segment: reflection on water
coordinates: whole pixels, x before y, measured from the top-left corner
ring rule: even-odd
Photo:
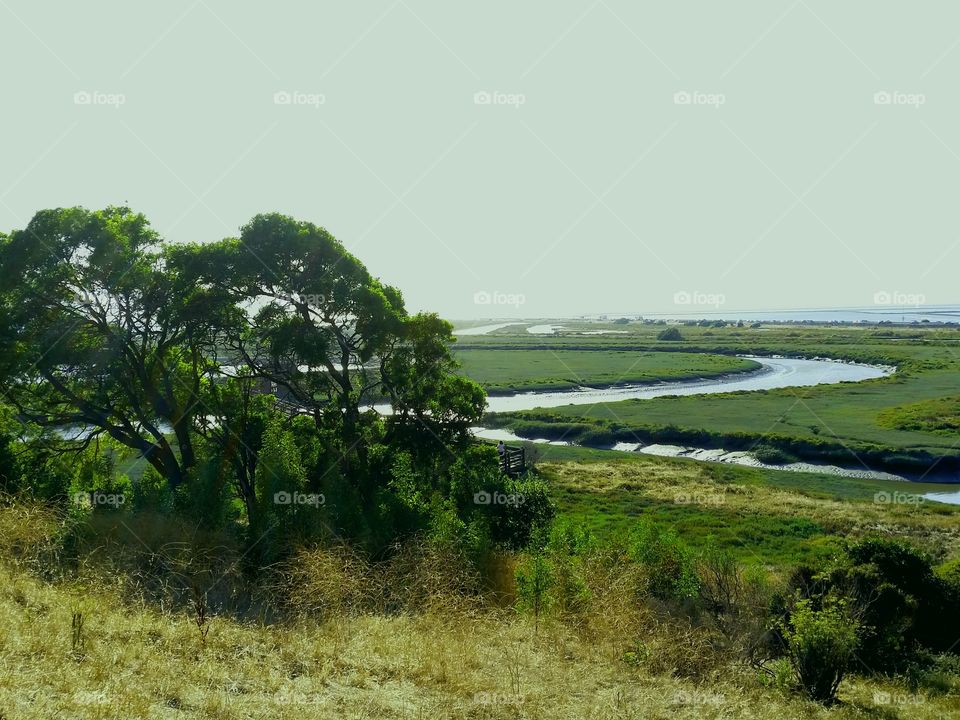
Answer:
[[[960,491],[955,491],[953,492],[941,492],[927,493],[921,496],[926,499],[938,502],[955,505],[960,505]]]

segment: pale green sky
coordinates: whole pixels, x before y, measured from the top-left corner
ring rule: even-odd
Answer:
[[[130,203],[171,240],[209,240],[231,235],[256,212],[277,210],[324,225],[386,281],[402,289],[411,309],[431,309],[453,318],[671,311],[686,300],[738,309],[871,305],[878,293],[922,296],[926,303],[957,303],[958,189],[960,182],[960,5],[954,2],[628,2],[624,0],[461,3],[419,0],[324,3],[199,1],[54,3],[0,0],[1,98],[0,229],[20,227],[41,207]]]

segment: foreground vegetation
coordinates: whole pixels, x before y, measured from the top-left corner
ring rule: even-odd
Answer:
[[[304,546],[275,567],[254,570],[246,560],[243,536],[227,530],[203,530],[171,513],[125,509],[58,510],[20,498],[0,502],[0,662],[6,670],[0,683],[0,712],[4,717],[415,718],[624,718],[659,717],[948,718],[960,702],[960,662],[947,651],[957,615],[931,606],[943,591],[960,592],[957,509],[867,501],[867,486],[840,500],[829,487],[795,489],[766,482],[752,471],[657,458],[629,458],[613,463],[584,460],[541,464],[560,516],[524,550],[495,549],[471,558],[468,542],[410,539],[386,558],[376,559],[343,543]],[[857,646],[842,662],[837,697],[825,705],[805,698],[787,651],[826,630],[831,616],[882,630],[879,646],[872,631],[846,638]],[[884,586],[885,603],[867,602],[853,614],[838,615],[838,593],[855,575],[866,596]],[[812,546],[775,528],[806,519],[821,523]],[[913,575],[894,575],[884,564],[886,557],[900,557]],[[723,522],[714,526],[710,508],[724,511]],[[633,495],[633,507],[617,507]]]

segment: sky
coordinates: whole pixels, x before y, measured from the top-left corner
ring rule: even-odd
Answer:
[[[401,290],[411,311],[433,310],[450,319],[575,316],[585,314],[958,303],[960,144],[960,5],[954,2],[792,1],[642,3],[617,0],[456,3],[438,0],[373,0],[361,3],[197,1],[56,3],[0,0],[0,128],[0,231],[23,227],[39,208],[125,204],[143,213],[169,241],[210,241],[230,236],[258,212],[279,211],[326,227],[378,277]]]

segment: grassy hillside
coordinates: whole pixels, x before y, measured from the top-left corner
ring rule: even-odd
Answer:
[[[303,557],[306,585],[292,614],[268,622],[264,614],[222,612],[205,621],[206,637],[201,636],[191,605],[150,601],[130,575],[111,568],[116,553],[136,551],[138,540],[122,534],[98,547],[83,544],[77,566],[57,562],[62,546],[63,521],[46,511],[18,504],[0,509],[0,717],[11,720],[58,718],[492,718],[595,719],[654,718],[794,718],[938,720],[951,717],[958,705],[956,678],[942,673],[910,688],[903,680],[851,677],[842,684],[839,704],[827,709],[762,680],[703,628],[637,603],[613,584],[601,603],[573,619],[546,618],[537,623],[500,602],[461,603],[437,581],[435,566],[432,583],[413,573],[406,582],[426,589],[431,600],[393,613],[321,609],[324,592],[350,578],[315,554]],[[158,539],[144,534],[149,549],[140,559],[170,557],[152,545]],[[606,475],[610,468],[572,467],[570,473]],[[194,539],[183,535],[178,542],[187,547]]]
[[[858,536],[880,529],[887,535],[906,538],[936,553],[960,553],[960,507],[925,501],[916,495],[943,486],[861,480],[699,463],[691,460],[638,457],[610,459],[540,463],[540,470],[551,485],[561,514],[589,526],[602,535],[626,531],[641,516],[668,524],[695,547],[709,540],[733,553],[741,562],[777,568],[786,568],[824,558],[835,551],[838,538]]]

